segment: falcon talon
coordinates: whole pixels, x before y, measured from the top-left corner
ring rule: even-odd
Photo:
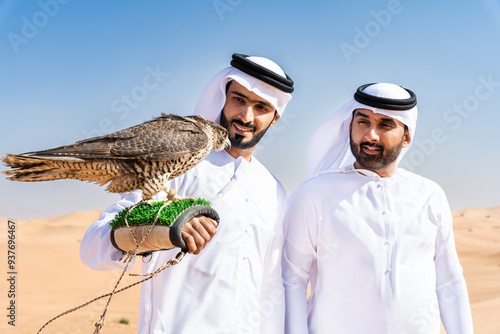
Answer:
[[[172,200],[176,195],[176,190],[172,188],[170,188],[167,194],[167,200]]]

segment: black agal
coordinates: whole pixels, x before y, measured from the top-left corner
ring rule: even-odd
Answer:
[[[359,87],[354,95],[354,99],[358,102],[372,107],[389,110],[407,110],[411,109],[416,106],[417,103],[416,96],[411,90],[401,87],[407,91],[410,95],[410,98],[406,99],[395,99],[383,97],[379,97],[371,95],[363,91],[365,88],[374,84],[375,83],[370,83]]]
[[[292,93],[294,90],[293,86],[294,82],[285,72],[286,78],[248,59],[248,55],[234,53],[232,56],[231,66],[235,67],[243,72],[287,93]]]

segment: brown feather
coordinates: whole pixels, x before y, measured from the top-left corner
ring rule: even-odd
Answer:
[[[61,179],[74,179],[91,182],[103,185],[109,182],[107,191],[120,193],[141,188],[147,198],[164,189],[166,181],[183,174],[201,161],[213,150],[222,150],[227,139],[227,131],[218,124],[206,120],[200,116],[163,115],[152,120],[111,134],[79,141],[73,144],[50,149],[17,155],[9,154],[0,159],[8,166],[15,169],[2,172],[9,175],[8,180],[30,182],[47,181]]]

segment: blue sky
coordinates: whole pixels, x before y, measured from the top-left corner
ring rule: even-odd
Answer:
[[[469,207],[483,208],[500,205],[500,180],[497,169],[500,164],[500,151],[495,141],[500,119],[500,2],[496,0],[454,1],[317,1],[313,2],[228,0],[187,1],[93,1],[61,0],[19,1],[0,1],[0,153],[18,153],[54,147],[132,126],[165,112],[186,115],[191,113],[205,85],[216,72],[227,66],[233,52],[269,57],[279,63],[295,82],[295,92],[284,116],[264,138],[255,155],[281,180],[290,194],[304,178],[307,144],[312,131],[333,112],[350,98],[358,86],[371,82],[391,82],[412,89],[418,96],[419,117],[414,145],[403,161],[403,166],[435,181],[443,187],[454,210]],[[0,180],[0,216],[20,219],[60,215],[74,211],[104,209],[118,199],[119,195],[106,193],[102,187],[73,180],[38,183],[9,182],[2,176]]]

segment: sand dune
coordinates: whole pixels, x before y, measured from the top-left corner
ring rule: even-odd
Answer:
[[[99,212],[75,212],[64,216],[22,221],[15,221],[17,237],[16,260],[17,272],[16,327],[8,326],[4,319],[0,324],[0,333],[16,333],[36,333],[44,323],[59,314],[112,290],[119,276],[120,271],[108,272],[93,271],[81,263],[79,257],[79,246],[82,236],[89,225],[98,218]],[[104,333],[137,333],[137,318],[139,287],[135,287],[113,297],[106,318]],[[103,299],[86,307],[58,319],[46,327],[41,333],[93,333],[94,323],[98,321],[108,299]],[[6,228],[3,228],[0,235],[2,254],[6,254]],[[124,277],[124,283],[135,282],[138,278]],[[123,316],[130,320],[128,325],[118,323]],[[1,227],[7,226],[6,221],[1,221]],[[1,292],[6,291],[2,280]],[[2,264],[2,269],[7,265]]]
[[[89,225],[98,218],[99,211],[76,212],[63,216],[30,220],[15,220],[16,244],[15,254],[16,304],[16,312],[15,327],[8,325],[6,305],[12,300],[6,293],[9,289],[9,282],[3,278],[0,287],[3,313],[0,328],[0,333],[36,333],[42,325],[53,317],[65,311],[111,291],[120,274],[120,271],[108,272],[93,271],[82,264],[79,259],[79,246],[82,236]],[[468,285],[476,334],[500,334],[500,207],[488,209],[477,209],[469,208],[454,212],[456,244]],[[139,287],[135,287],[114,297],[107,313],[104,333],[136,333]],[[93,333],[94,323],[98,320],[108,299],[104,299],[82,309],[62,317],[47,326],[41,333]],[[7,218],[0,218],[0,255],[0,266],[7,269]],[[139,278],[126,276],[124,284],[134,282]],[[130,324],[120,324],[120,318],[127,318]],[[137,272],[139,264],[132,270]]]
[[[457,249],[464,272],[468,287],[472,310],[475,333],[480,334],[500,334],[500,207],[482,210],[470,208],[454,212],[454,226]]]

